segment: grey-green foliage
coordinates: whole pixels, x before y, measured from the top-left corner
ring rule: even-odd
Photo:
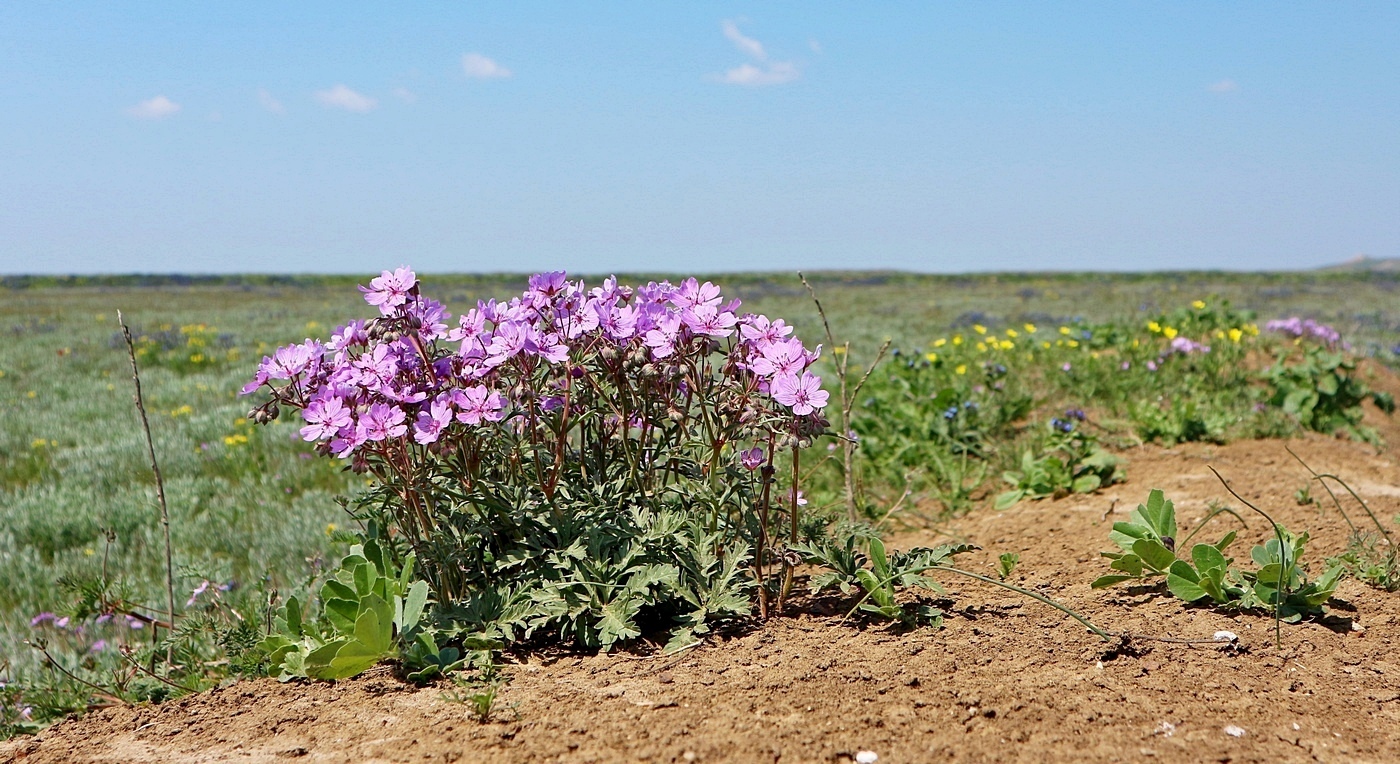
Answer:
[[[1057,498],[1076,493],[1091,493],[1122,479],[1121,460],[1102,448],[1095,437],[1070,423],[1054,420],[1048,425],[1046,442],[1038,454],[1031,451],[1023,452],[1019,470],[1006,472],[1002,478],[1014,488],[999,495],[995,502],[996,509],[1007,509],[1024,499]]]
[[[561,488],[552,504],[522,502],[512,517],[516,530],[491,532],[492,519],[475,515],[482,524],[463,537],[476,540],[482,552],[478,568],[469,573],[472,583],[468,596],[438,609],[448,638],[516,642],[542,637],[603,649],[642,635],[642,620],[649,611],[670,633],[669,650],[685,647],[710,630],[712,621],[749,614],[753,584],[747,568],[751,555],[748,545],[709,531],[676,509],[622,508],[588,492],[572,492]]]
[[[291,596],[276,621],[275,629],[258,646],[267,655],[270,671],[283,681],[300,676],[326,680],[345,679],[359,674],[381,661],[399,655],[399,642],[416,629],[428,599],[428,584],[412,580],[414,558],[410,555],[400,569],[374,540],[365,544],[353,546],[334,576],[325,581],[320,591],[320,617],[308,618],[300,600]]]
[[[794,547],[808,563],[830,569],[810,579],[810,586],[816,591],[835,586],[845,594],[859,587],[864,593],[857,606],[860,611],[908,625],[926,624],[938,626],[942,623],[942,611],[930,605],[906,606],[897,599],[899,592],[917,587],[940,594],[944,593],[942,587],[926,573],[950,562],[955,556],[978,548],[967,544],[943,545],[933,548],[916,548],[903,552],[888,552],[883,542],[877,537],[867,537],[868,556],[856,552],[857,534],[851,533],[843,541],[831,540]]]
[[[1128,581],[1143,583],[1165,583],[1170,594],[1186,602],[1207,601],[1225,609],[1266,609],[1276,611],[1280,619],[1293,623],[1309,615],[1321,615],[1346,569],[1340,564],[1331,563],[1322,575],[1310,581],[1299,563],[1308,539],[1308,533],[1295,535],[1280,526],[1275,532],[1283,538],[1271,538],[1251,550],[1251,558],[1258,568],[1252,571],[1235,568],[1233,559],[1225,556],[1225,551],[1237,536],[1233,530],[1215,544],[1193,544],[1188,558],[1178,558],[1176,537],[1178,532],[1173,503],[1158,489],[1153,489],[1147,501],[1132,512],[1129,521],[1115,523],[1109,537],[1123,552],[1103,552],[1114,572],[1092,582],[1092,588],[1104,588]]]

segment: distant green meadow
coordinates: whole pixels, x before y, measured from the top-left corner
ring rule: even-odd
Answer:
[[[130,367],[116,317],[120,309],[137,338],[145,400],[170,507],[179,600],[205,580],[229,586],[229,598],[262,589],[293,588],[315,575],[339,551],[336,536],[351,521],[334,497],[352,494],[363,482],[332,459],[316,457],[299,437],[294,416],[257,428],[244,418],[251,403],[237,394],[260,358],[281,344],[328,335],[339,323],[374,314],[351,287],[365,277],[6,277],[0,282],[0,580],[0,664],[32,664],[30,619],[60,603],[59,581],[107,573],[130,583],[136,601],[162,602],[163,553],[154,482],[133,400]],[[978,325],[995,331],[1032,324],[1051,326],[1153,315],[1201,299],[1255,312],[1259,322],[1298,315],[1338,328],[1355,353],[1395,367],[1400,356],[1400,273],[1226,274],[1222,273],[927,276],[891,273],[823,273],[810,275],[839,341],[851,341],[854,360],[869,360],[886,337],[905,352],[925,352],[935,338]],[[824,337],[818,314],[796,275],[709,275],[747,308],[789,319],[810,345]],[[526,276],[421,276],[425,289],[456,313],[482,299],[519,293]],[[628,284],[658,276],[623,276]]]

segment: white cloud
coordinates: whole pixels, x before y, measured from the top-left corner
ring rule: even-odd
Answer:
[[[477,79],[504,79],[512,76],[513,72],[490,58],[478,53],[472,52],[463,55],[461,61],[464,72],[468,78]]]
[[[793,61],[770,61],[766,49],[760,41],[745,35],[740,31],[736,22],[732,20],[725,20],[720,24],[724,35],[741,52],[753,59],[753,63],[745,63],[727,70],[716,79],[722,83],[754,87],[786,84],[799,79],[801,75],[800,67]],[[819,52],[819,45],[813,48]]]
[[[148,120],[159,120],[173,115],[181,110],[181,106],[163,95],[158,95],[125,110],[127,115],[137,119]]]
[[[410,104],[415,103],[418,99],[417,94],[403,87],[398,87],[393,90],[393,95],[405,103]]]
[[[378,107],[378,101],[372,97],[366,96],[342,84],[338,84],[327,90],[317,91],[314,95],[317,101],[328,107],[337,108],[359,113],[366,113]]]
[[[787,62],[775,62],[762,68],[751,64],[743,64],[737,67],[727,70],[721,78],[722,83],[749,86],[762,86],[783,84],[794,81],[800,77],[800,72],[794,64]]]
[[[815,39],[810,39],[808,42],[808,46],[814,53],[819,55],[823,53],[823,49],[820,43]]]
[[[723,33],[740,51],[759,61],[765,61],[767,56],[763,45],[755,39],[745,36],[738,28],[736,23],[731,20],[723,20],[722,26]]]
[[[285,113],[285,106],[265,89],[259,89],[257,92],[258,100],[262,108],[271,113],[280,115]]]
[[[1236,91],[1240,88],[1237,83],[1230,79],[1226,79],[1210,84],[1207,89],[1211,92],[1216,93],[1227,93]]]

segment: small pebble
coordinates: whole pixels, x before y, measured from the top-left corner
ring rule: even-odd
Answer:
[[[1213,638],[1214,641],[1223,642],[1234,642],[1238,641],[1238,637],[1235,633],[1228,631],[1222,630],[1214,633]]]
[[[874,762],[878,761],[878,755],[872,751],[859,751],[855,757],[855,761],[859,764],[874,764]]]
[[[1244,729],[1236,725],[1230,724],[1232,725],[1226,725],[1223,730],[1226,734],[1232,737],[1242,737],[1247,733]]]

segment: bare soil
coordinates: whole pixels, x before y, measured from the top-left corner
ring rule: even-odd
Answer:
[[[497,710],[487,724],[476,723],[467,707],[444,699],[445,687],[415,688],[381,668],[359,679],[332,684],[247,681],[159,706],[106,709],[0,745],[0,760],[31,762],[633,762],[845,762],[861,751],[877,752],[880,762],[968,761],[1375,762],[1400,761],[1400,597],[1346,580],[1326,620],[1286,626],[1279,646],[1268,614],[1225,614],[1186,605],[1160,592],[1092,591],[1088,583],[1104,572],[1108,529],[1158,486],[1174,501],[1186,529],[1201,521],[1212,498],[1236,506],[1207,467],[1218,468],[1245,497],[1270,511],[1291,530],[1312,530],[1311,565],[1345,549],[1347,528],[1333,510],[1298,505],[1292,497],[1307,475],[1284,449],[1289,444],[1316,469],[1344,476],[1390,528],[1400,510],[1400,472],[1394,454],[1351,442],[1314,437],[1290,442],[1266,441],[1129,450],[1128,481],[1091,496],[1027,503],[1001,513],[983,508],[936,531],[906,531],[895,538],[901,547],[963,538],[984,547],[965,565],[989,573],[1001,551],[1022,555],[1012,581],[1059,598],[1111,631],[1184,640],[1207,640],[1223,629],[1239,635],[1238,645],[1140,640],[1110,646],[1058,611],[979,582],[949,579],[946,628],[908,631],[839,618],[848,601],[803,600],[800,613],[777,618],[676,656],[635,653],[515,656]],[[1249,515],[1234,556],[1268,536],[1269,528]],[[1400,444],[1400,426],[1372,416],[1392,444]],[[1217,538],[1235,521],[1221,517],[1203,535]]]

